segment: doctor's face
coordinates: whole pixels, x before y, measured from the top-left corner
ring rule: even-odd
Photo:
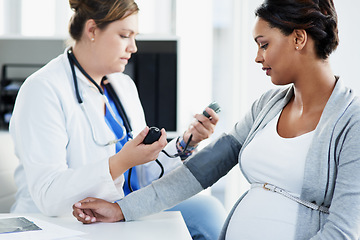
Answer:
[[[138,14],[132,14],[124,19],[115,21],[111,23],[104,29],[96,28],[96,38],[95,42],[96,46],[94,49],[95,59],[97,59],[98,65],[104,73],[109,74],[117,72],[123,72],[127,63],[131,56],[131,54],[136,52],[137,50],[135,38],[138,33]]]

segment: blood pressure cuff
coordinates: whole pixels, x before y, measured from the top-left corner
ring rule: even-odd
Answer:
[[[231,135],[223,134],[217,140],[210,144],[193,156],[184,162],[185,165],[199,182],[204,189],[211,186],[230,171],[238,162],[238,155],[240,151],[242,145]]]

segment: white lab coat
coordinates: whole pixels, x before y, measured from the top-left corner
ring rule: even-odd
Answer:
[[[54,59],[41,69],[29,77],[20,88],[10,123],[10,130],[15,146],[15,151],[20,163],[15,172],[15,179],[18,189],[16,196],[16,201],[12,208],[12,212],[24,213],[29,212],[41,212],[46,215],[55,216],[70,213],[72,204],[86,197],[97,197],[110,201],[114,201],[123,197],[122,187],[124,180],[123,176],[113,181],[109,171],[108,158],[115,154],[115,144],[105,147],[97,145],[94,141],[89,123],[75,96],[73,80],[70,66],[66,52]],[[83,75],[76,67],[76,74],[78,79],[79,89],[94,130],[98,142],[105,143],[116,138],[104,120],[104,102],[100,93]],[[116,73],[108,76],[124,107],[135,136],[146,126],[144,114],[134,82],[126,75],[122,73]],[[160,173],[160,167],[154,162],[140,166],[136,166],[141,186],[147,185],[158,177]],[[160,152],[159,159],[167,172],[181,164],[180,158],[170,159]],[[175,141],[171,141],[165,149],[172,154],[176,153]]]

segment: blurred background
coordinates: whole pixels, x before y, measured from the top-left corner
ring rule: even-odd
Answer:
[[[176,127],[170,132],[170,136],[181,134],[192,120],[194,114],[200,112],[212,101],[217,101],[221,106],[220,120],[215,133],[210,141],[224,132],[230,131],[234,125],[244,114],[252,102],[268,89],[274,87],[259,65],[254,62],[257,47],[252,36],[252,29],[254,22],[254,11],[263,0],[138,0],[140,32],[139,41],[176,41],[176,47],[176,108]],[[0,64],[14,64],[18,63],[37,64],[43,64],[63,52],[68,38],[68,23],[72,13],[67,0],[0,0]],[[360,10],[360,1],[342,0],[334,0],[339,19],[339,25],[340,45],[330,59],[335,74],[340,76],[343,81],[357,92],[360,92],[360,83],[357,71],[360,66],[360,48],[357,48],[357,41],[360,37],[357,16]],[[239,168],[235,167],[231,172],[212,187],[206,194],[212,194],[219,198],[228,210],[238,198],[248,187],[240,173]],[[21,43],[26,47],[26,42],[39,43],[39,48],[30,53],[20,47]],[[47,45],[56,41],[56,45]]]

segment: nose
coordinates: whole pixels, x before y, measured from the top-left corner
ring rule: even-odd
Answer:
[[[136,53],[137,51],[136,41],[135,38],[132,38],[128,46],[127,50],[131,53]]]
[[[260,48],[257,52],[257,54],[255,58],[255,62],[258,63],[263,63],[264,62],[263,53],[263,52]]]

